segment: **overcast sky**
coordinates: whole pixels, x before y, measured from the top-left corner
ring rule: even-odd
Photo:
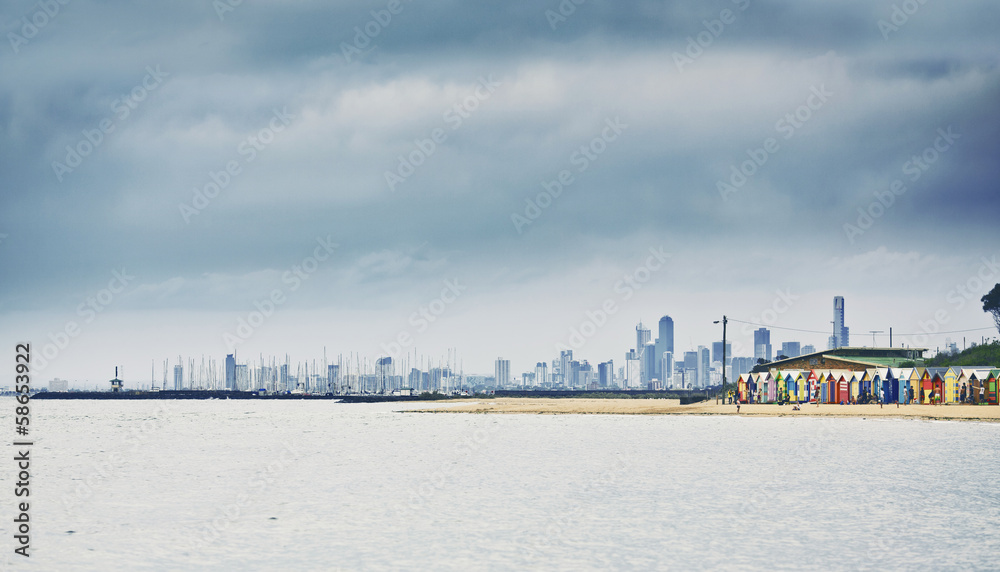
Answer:
[[[931,348],[997,334],[978,299],[1000,280],[998,153],[1000,146],[1000,6],[993,0],[843,0],[656,2],[652,1],[360,2],[100,2],[76,0],[64,5],[11,0],[0,8],[5,44],[0,51],[0,336],[11,369],[15,343],[28,340],[47,363],[35,380],[107,381],[120,364],[129,383],[162,377],[162,360],[236,353],[241,360],[288,353],[294,361],[354,352],[372,358],[399,347],[438,360],[454,347],[466,373],[491,373],[497,356],[508,358],[515,374],[555,357],[564,343],[582,360],[622,362],[640,319],[653,329],[661,314],[674,317],[678,353],[720,339],[720,317],[772,325],[772,344],[793,340],[825,348],[834,295],[844,295],[852,345],[872,345],[870,330],[967,332],[892,340]],[[729,323],[737,355],[752,355],[751,326]],[[280,301],[263,321],[251,314],[274,294]]]

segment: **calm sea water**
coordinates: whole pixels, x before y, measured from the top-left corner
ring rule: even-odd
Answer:
[[[853,419],[425,414],[401,412],[398,404],[341,405],[324,402],[33,402],[32,568],[43,570],[129,569],[133,570],[508,569],[1000,569],[1000,424]],[[11,554],[12,460],[2,470],[4,544]],[[0,426],[11,426],[12,402],[3,407]]]

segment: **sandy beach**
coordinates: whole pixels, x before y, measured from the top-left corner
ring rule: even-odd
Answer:
[[[643,415],[731,415],[754,416],[811,416],[834,417],[891,417],[902,418],[1000,421],[1000,406],[955,405],[886,405],[881,408],[877,405],[847,405],[825,404],[800,405],[801,411],[794,411],[791,405],[758,404],[741,406],[738,414],[735,405],[716,405],[714,401],[688,405],[680,405],[678,400],[654,399],[500,398],[493,400],[464,400],[457,402],[442,403],[434,408],[410,410],[416,412],[441,413],[509,413],[532,414],[610,414]]]

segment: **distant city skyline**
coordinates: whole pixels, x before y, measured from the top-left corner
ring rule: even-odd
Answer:
[[[728,316],[733,356],[755,356],[754,330],[769,329],[772,359],[787,340],[825,350],[832,334],[858,345],[889,342],[932,349],[998,335],[978,301],[1000,278],[999,180],[1000,50],[996,1],[925,2],[899,26],[897,0],[866,2],[564,2],[565,19],[550,17],[560,6],[514,0],[482,3],[403,2],[388,21],[371,2],[241,3],[220,15],[217,2],[92,3],[84,10],[69,6],[31,36],[25,23],[50,19],[37,2],[6,2],[0,12],[9,25],[0,93],[0,347],[32,342],[35,379],[104,385],[119,365],[127,383],[163,381],[163,368],[211,359],[219,372],[228,353],[238,362],[323,363],[323,356],[355,355],[425,362],[420,376],[448,363],[490,378],[498,355],[509,361],[512,383],[527,373],[572,349],[582,377],[599,377],[599,364],[613,361],[613,371],[660,377],[670,336],[673,362],[721,340],[721,316]],[[835,295],[847,301],[845,329],[835,335],[830,304]],[[650,334],[627,364],[640,321]],[[0,365],[13,369],[13,352],[5,352]],[[280,369],[266,373],[280,385]]]

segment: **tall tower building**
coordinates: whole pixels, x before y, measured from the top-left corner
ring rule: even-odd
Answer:
[[[498,388],[507,387],[510,383],[510,361],[502,358],[498,358],[495,363],[495,383]]]
[[[231,391],[236,389],[236,376],[235,372],[236,368],[235,360],[233,354],[228,354],[226,357],[225,366],[226,376],[225,385],[225,389]]]
[[[635,348],[637,352],[641,354],[644,350],[645,346],[650,342],[650,330],[643,327],[643,325],[640,321],[636,328],[636,344]]]
[[[641,365],[640,363],[642,382],[647,385],[652,379],[658,377],[656,374],[657,364],[655,345],[654,343],[647,343],[643,349],[641,356]]]
[[[697,355],[698,353],[697,366],[697,370],[698,382],[700,387],[706,387],[711,384],[710,377],[711,368],[710,365],[710,350],[704,346],[698,346]]]
[[[639,353],[635,350],[631,350],[626,353],[625,376],[625,389],[641,389],[641,377]]]
[[[670,386],[673,382],[674,365],[673,358],[673,353],[669,351],[665,351],[662,355],[661,362],[661,380],[664,384],[664,388]]]
[[[560,353],[560,359],[559,380],[563,385],[568,385],[570,376],[570,364],[573,360],[573,350],[562,350]]]
[[[711,358],[712,362],[721,362],[723,352],[722,345],[723,345],[721,341],[712,343],[712,356]],[[725,351],[727,364],[724,365],[729,365],[733,356],[731,342],[727,341],[725,345],[727,350]]]
[[[535,370],[535,378],[534,383],[536,387],[541,386],[548,383],[548,379],[547,364],[544,362],[537,362]]]
[[[672,319],[669,315],[665,315],[659,319],[658,328],[658,336],[656,340],[656,347],[655,351],[656,355],[662,357],[665,352],[674,353],[674,324]],[[666,373],[662,372],[662,363],[657,365],[657,374],[661,380],[667,379],[670,372]]]
[[[845,313],[845,304],[843,296],[836,296],[833,301],[834,311],[834,322],[833,349],[849,346],[849,328],[845,327],[844,323]]]
[[[598,365],[598,383],[600,387],[609,387],[613,385],[613,361],[609,360],[608,362],[603,362]]]
[[[762,327],[754,331],[754,356],[755,360],[760,359],[764,359],[768,361],[772,361],[772,349],[770,341],[770,331],[766,328]]]
[[[174,366],[174,389],[179,391],[183,389],[183,366],[179,364]]]

